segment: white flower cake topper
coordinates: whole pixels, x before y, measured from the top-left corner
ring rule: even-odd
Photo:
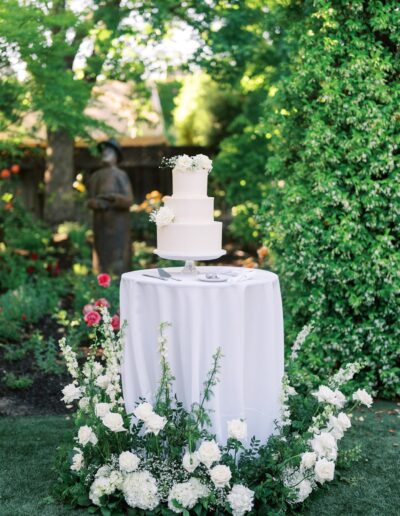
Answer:
[[[191,157],[185,154],[164,160],[163,163],[169,166],[173,166],[173,172],[183,173],[187,173],[199,171],[210,173],[212,166],[212,161],[208,156],[201,154],[196,155]]]
[[[169,224],[173,221],[175,217],[173,211],[169,208],[165,206],[153,211],[150,215],[150,220],[156,223],[157,227],[161,227],[165,226]]]

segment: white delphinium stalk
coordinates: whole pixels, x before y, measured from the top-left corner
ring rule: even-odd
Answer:
[[[160,500],[158,494],[156,479],[147,471],[138,471],[126,475],[122,485],[122,489],[126,502],[130,507],[150,511],[156,508]]]
[[[201,498],[208,496],[209,492],[208,488],[201,483],[199,479],[195,478],[191,478],[188,482],[178,483],[173,486],[168,497],[168,505],[169,509],[176,513],[181,513],[185,510],[187,511],[193,508]]]
[[[252,510],[254,502],[254,492],[243,485],[237,484],[232,487],[232,489],[227,497],[227,499],[232,510],[233,516],[242,516],[248,512]]]
[[[345,367],[339,369],[339,371],[330,379],[329,385],[334,388],[337,388],[346,383],[350,381],[354,376],[356,374],[362,369],[363,365],[361,362],[355,362],[346,365]]]
[[[282,427],[291,425],[291,416],[289,404],[289,397],[297,394],[294,388],[290,386],[288,376],[284,375],[282,382],[281,392],[280,396],[281,408],[281,418],[280,423]]]
[[[67,369],[72,378],[77,379],[79,375],[79,368],[76,353],[72,349],[70,345],[66,345],[66,339],[64,336],[59,342],[59,346],[63,354]]]
[[[310,324],[303,327],[303,328],[297,336],[293,345],[292,344],[290,359],[294,360],[298,357],[298,353],[305,340],[312,330],[314,325]]]

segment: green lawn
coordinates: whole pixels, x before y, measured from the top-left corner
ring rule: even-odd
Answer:
[[[339,484],[335,482],[312,496],[303,514],[311,516],[346,516],[350,515],[377,516],[394,516],[400,514],[399,456],[400,448],[398,435],[400,427],[399,404],[384,402],[377,402],[371,411],[365,410],[358,411],[353,419],[353,427],[346,436],[348,442],[361,443],[363,448],[363,456],[360,462],[341,472],[342,480]],[[52,484],[55,480],[55,474],[52,469],[56,446],[68,440],[72,427],[72,423],[63,417],[50,416],[46,417],[21,417],[0,419],[0,516],[34,516],[83,515],[85,511],[71,509],[58,505],[51,499],[50,492]],[[365,421],[358,421],[358,417],[363,417]]]

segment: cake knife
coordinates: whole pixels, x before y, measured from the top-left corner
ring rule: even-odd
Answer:
[[[183,280],[174,277],[167,271],[161,268],[159,268],[157,269],[160,276],[160,278],[165,279],[171,279],[177,281],[181,281]]]

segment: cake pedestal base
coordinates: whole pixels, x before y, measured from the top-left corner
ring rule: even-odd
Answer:
[[[226,254],[226,251],[222,249],[214,254],[202,255],[190,256],[164,252],[155,248],[154,253],[160,257],[165,259],[174,260],[185,261],[185,265],[179,274],[186,276],[196,276],[198,273],[198,269],[196,268],[195,261],[207,261],[216,259]]]

